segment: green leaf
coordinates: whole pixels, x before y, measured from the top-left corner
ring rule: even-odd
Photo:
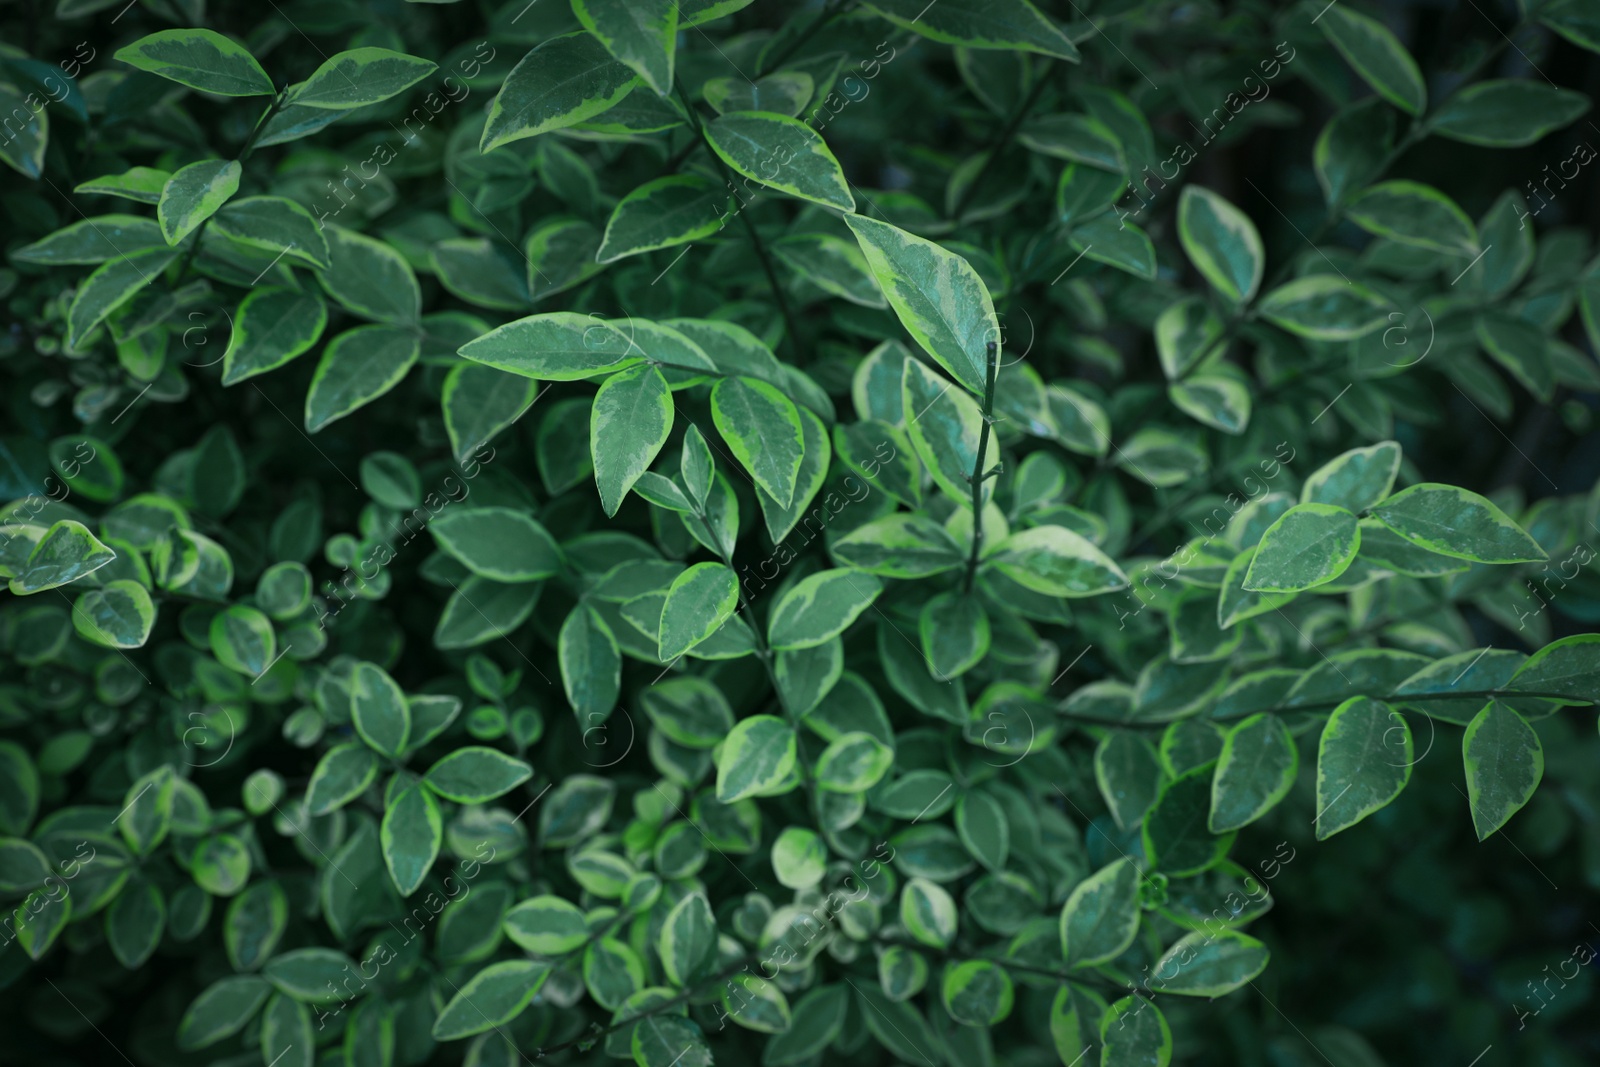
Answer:
[[[942,492],[969,510],[974,506],[971,479],[977,464],[977,454],[982,434],[983,414],[977,402],[918,361],[907,360],[903,370],[902,399],[914,450]],[[991,434],[983,459],[982,472],[992,471],[999,460],[998,436]],[[982,487],[983,502],[987,502],[992,494],[992,481],[985,478]]]
[[[590,606],[580,605],[569,614],[559,633],[557,647],[563,685],[569,703],[586,727],[603,721],[615,707],[620,690],[621,658],[615,639],[606,623]]]
[[[239,307],[223,362],[223,386],[229,386],[284,365],[314,346],[320,338],[327,323],[327,307],[323,300],[313,293],[278,287],[266,287],[250,292]]]
[[[1394,140],[1395,122],[1394,112],[1378,97],[1368,97],[1344,107],[1327,123],[1314,146],[1313,165],[1329,206],[1341,204],[1352,191],[1361,188],[1378,176]]]
[[[815,92],[816,83],[810,74],[800,71],[781,71],[752,82],[739,77],[710,78],[701,88],[702,97],[720,114],[738,111],[763,111],[798,117]]]
[[[1311,275],[1288,283],[1267,293],[1259,304],[1260,315],[1290,333],[1316,340],[1329,341],[1348,340],[1363,336],[1390,321],[1386,316],[1392,304],[1377,292],[1334,275]]]
[[[1119,859],[1077,884],[1063,906],[1060,918],[1060,935],[1064,965],[1069,969],[1108,962],[1119,956],[1133,943],[1140,923],[1140,871],[1130,859]]]
[[[838,562],[870,573],[893,578],[923,578],[965,565],[966,556],[945,527],[919,513],[895,513],[862,525],[834,542],[833,553]]]
[[[769,383],[754,378],[739,376],[721,379],[711,391],[711,409],[715,425],[733,453],[759,486],[783,507],[788,507],[792,500],[802,461],[804,435],[798,412],[793,403]]]
[[[1109,214],[1103,214],[1075,227],[1068,242],[1074,250],[1091,260],[1105,264],[1147,280],[1155,279],[1157,264],[1155,250],[1150,238],[1141,228]]]
[[[1188,771],[1167,783],[1143,820],[1142,833],[1145,855],[1151,865],[1171,878],[1188,877],[1213,867],[1225,858],[1237,833],[1214,834],[1208,826],[1214,765],[1208,763]]]
[[[673,0],[574,0],[573,10],[581,24],[604,45],[609,53],[645,80],[658,95],[666,96],[672,92],[676,37],[679,23],[679,5]]]
[[[49,139],[49,110],[39,102],[36,94],[31,94],[26,98],[19,92],[14,93],[9,86],[0,85],[0,107],[15,126],[6,128],[6,139],[0,142],[0,159],[26,177],[37,180],[42,176]]]
[[[441,549],[475,574],[500,582],[529,582],[555,575],[562,569],[561,549],[543,526],[522,511],[506,507],[493,506],[474,508],[450,508],[438,515],[428,527]]]
[[[1520,147],[1533,144],[1551,132],[1573,123],[1589,110],[1589,100],[1584,94],[1526,79],[1488,80],[1472,85],[1445,101],[1428,123],[1429,131],[1453,140],[1489,147]]]
[[[352,741],[331,748],[319,761],[307,786],[306,801],[309,813],[313,816],[325,815],[345,805],[363,793],[376,780],[379,764],[375,753],[360,742]]]
[[[952,897],[939,885],[925,878],[915,877],[907,881],[901,895],[899,916],[906,931],[917,942],[938,949],[948,948],[954,942],[958,925],[958,911]]]
[[[539,956],[554,957],[561,956],[580,948],[589,938],[589,927],[581,909],[562,898],[543,894],[523,901],[506,913],[503,922],[506,936],[520,947]]]
[[[416,277],[408,263],[386,243],[329,223],[321,227],[328,243],[330,266],[319,276],[327,293],[349,311],[368,320],[399,325],[416,324],[420,318],[421,295]]]
[[[1070,226],[1088,220],[1112,205],[1122,194],[1127,184],[1124,174],[1103,169],[1097,166],[1073,162],[1064,168],[1057,184],[1056,195],[1057,220],[1063,225]]]
[[[174,248],[144,250],[120,256],[101,265],[78,287],[67,312],[67,345],[73,348],[80,347],[95,327],[130,300],[158,276],[178,254]]]
[[[998,1024],[1010,1015],[1014,1002],[1014,986],[1009,976],[1002,968],[987,960],[969,960],[947,968],[940,991],[944,1006],[956,1022],[966,1026],[985,1027]]]
[[[981,662],[989,652],[991,637],[989,617],[982,604],[975,596],[946,592],[933,597],[924,606],[919,618],[919,635],[924,655],[934,678],[941,682],[960,676]]]
[[[424,776],[424,783],[434,792],[446,799],[465,804],[481,804],[507,793],[532,777],[532,769],[527,763],[490,748],[478,746],[465,746],[436,761]]]
[[[166,243],[158,223],[151,219],[134,215],[112,214],[83,219],[9,253],[12,260],[48,266],[103,263],[130,252],[165,247]]]
[[[864,793],[878,783],[892,768],[895,750],[864,731],[851,731],[842,734],[833,740],[818,759],[815,770],[817,788],[824,791],[847,794]]]
[[[1415,247],[1446,253],[1463,253],[1470,258],[1478,254],[1478,234],[1470,218],[1447,196],[1433,187],[1410,181],[1388,181],[1366,188],[1346,209],[1347,217],[1369,232]]]
[[[1216,193],[1196,185],[1186,185],[1180,198],[1178,214],[1179,238],[1190,260],[1211,285],[1234,304],[1244,304],[1253,298],[1261,283],[1265,255],[1256,227],[1244,213]]]
[[[1468,724],[1463,739],[1463,762],[1473,823],[1479,840],[1485,840],[1502,826],[1531,799],[1543,776],[1545,759],[1540,738],[1517,711],[1498,700],[1491,700]]]
[[[363,47],[338,53],[324,61],[313,74],[289,93],[286,105],[341,111],[370,105],[393,97],[418,83],[438,69],[434,62],[379,47]]]
[[[263,978],[253,975],[237,975],[219,979],[199,994],[184,1013],[177,1030],[177,1044],[180,1049],[193,1050],[208,1047],[238,1032],[251,1020],[272,992],[272,986]]]
[[[481,970],[460,988],[439,1013],[432,1025],[431,1035],[435,1041],[451,1041],[489,1030],[512,1021],[530,1004],[552,971],[551,965],[540,961],[512,960],[493,964]]]
[[[642,1067],[712,1067],[713,1056],[702,1032],[696,1024],[685,1018],[667,1014],[659,1014],[643,1019],[631,1029],[630,1049],[634,1062]]]
[[[632,255],[692,242],[719,232],[725,224],[729,202],[727,190],[708,179],[697,175],[670,175],[646,183],[634,189],[619,201],[609,217],[600,248],[594,257],[599,263],[610,263]]]
[[[235,672],[257,678],[274,662],[277,652],[276,634],[269,618],[257,609],[243,605],[234,605],[214,616],[209,629],[209,642],[212,653],[222,665]]]
[[[1009,577],[1028,588],[1049,596],[1073,598],[1095,596],[1129,586],[1128,577],[1112,560],[1081,535],[1060,526],[1046,525],[1024,530],[1010,536],[998,544],[987,561]]]
[[[1360,548],[1360,528],[1356,516],[1346,509],[1329,504],[1307,503],[1292,508],[1271,525],[1263,535],[1243,582],[1243,590],[1257,592],[1299,592],[1333,581],[1352,564]]]
[[[165,839],[171,827],[175,787],[175,777],[170,766],[165,765],[136,780],[129,788],[123,799],[123,809],[116,821],[121,834],[136,855],[146,856]]]
[[[278,1067],[307,1067],[315,1062],[316,1046],[311,1009],[306,1005],[280,993],[272,995],[263,1012],[260,1037],[262,1061]]]
[[[874,277],[904,327],[928,355],[971,392],[981,395],[986,385],[986,345],[991,341],[1000,346],[1002,337],[989,289],[967,260],[925,239],[888,224],[858,215],[847,215],[845,221],[855,235]]]
[[[77,193],[115,196],[153,205],[159,201],[161,192],[170,176],[169,171],[146,167],[134,167],[121,174],[104,176],[81,183],[72,190]]]
[[[858,246],[834,234],[818,233],[799,233],[786,236],[773,243],[772,252],[780,261],[823,291],[865,307],[884,308],[887,302],[867,259]]]
[[[451,369],[444,382],[441,400],[446,431],[450,439],[453,458],[461,463],[518,420],[537,400],[538,388],[532,380],[489,367],[470,363],[462,363]]]
[[[1166,1067],[1172,1062],[1173,1041],[1170,1028],[1164,1016],[1153,1001],[1139,996],[1128,996],[1111,1004],[1100,1022],[1100,1034],[1103,1045],[1100,1062],[1102,1067]]]
[[[106,933],[108,942],[119,963],[129,970],[136,970],[148,960],[160,943],[165,928],[166,914],[165,899],[159,887],[149,881],[139,881],[129,886],[118,895],[107,912]]]
[[[148,639],[156,617],[156,611],[147,589],[136,580],[118,579],[107,583],[99,589],[86,591],[77,598],[73,608],[73,625],[78,634],[91,643],[109,648],[125,649],[142,647]]]
[[[371,663],[361,663],[356,667],[351,684],[351,719],[356,731],[369,746],[382,755],[396,757],[404,750],[411,728],[409,709],[403,691],[383,669]]]
[[[1537,397],[1546,402],[1552,398],[1555,382],[1545,335],[1538,327],[1524,319],[1503,312],[1488,310],[1479,313],[1475,321],[1477,338],[1484,351]]]
[[[1285,797],[1295,782],[1299,767],[1299,754],[1292,735],[1281,717],[1269,714],[1256,714],[1242,721],[1232,728],[1225,738],[1211,786],[1211,805],[1208,825],[1211,833],[1223,833],[1240,828],[1257,820]]]
[[[661,615],[659,658],[669,664],[716,633],[738,608],[738,581],[733,571],[723,564],[704,562],[687,569],[674,580],[667,592]]]
[[[412,330],[386,325],[367,325],[344,331],[327,346],[312,379],[305,406],[305,424],[308,432],[315,433],[389,392],[402,380],[418,358],[420,350],[419,337]]]
[[[1426,105],[1425,84],[1415,61],[1392,33],[1377,20],[1336,4],[1316,19],[1322,32],[1364,80],[1383,97],[1408,114],[1420,116]]]
[[[796,649],[813,647],[830,640],[844,631],[875,601],[884,588],[875,576],[849,568],[835,568],[814,574],[800,581],[783,595],[772,610],[768,626],[769,643],[774,649]]]
[[[643,362],[643,354],[632,345],[630,337],[603,320],[566,311],[529,316],[504,325],[460,347],[459,354],[464,358],[502,370],[532,378],[556,381],[578,380]]]
[[[287,894],[278,882],[258,882],[233,899],[228,909],[224,925],[224,939],[229,961],[237,971],[253,971],[260,967],[274,952],[285,931],[288,918]]]
[[[1376,445],[1348,450],[1309,474],[1302,488],[1300,498],[1302,504],[1311,503],[1333,505],[1355,513],[1363,512],[1388,496],[1398,473],[1402,456],[1400,445],[1394,441],[1384,441]]]
[[[1215,998],[1226,994],[1248,983],[1264,971],[1270,959],[1270,952],[1261,941],[1233,930],[1210,931],[1197,930],[1186,935],[1171,945],[1152,969],[1149,987],[1152,991],[1189,996]]]
[[[1507,515],[1486,498],[1457,487],[1434,483],[1420,483],[1397,493],[1371,508],[1371,514],[1408,542],[1438,554],[1485,563],[1537,562],[1548,558],[1542,548]]]
[[[1318,813],[1314,823],[1317,840],[1323,840],[1356,823],[1393,801],[1409,781],[1415,757],[1411,731],[1401,715],[1382,702],[1359,695],[1339,704],[1326,723],[1319,742],[1316,790]]]
[[[1027,0],[945,0],[933,5],[910,0],[872,0],[866,7],[895,24],[933,40],[972,48],[1014,50],[1053,56],[1073,62],[1079,61],[1079,53],[1072,40]]]
[[[924,1065],[946,1062],[938,1051],[941,1047],[925,1017],[912,1005],[890,999],[881,988],[871,983],[850,982],[857,996],[858,1010],[872,1036],[896,1058],[907,1064]]]
[[[793,775],[796,767],[796,737],[792,728],[781,719],[767,715],[757,715],[739,721],[729,733],[717,757],[717,800],[724,804],[731,804],[750,796],[762,795],[779,786]]]
[[[237,244],[283,256],[317,269],[325,270],[331,266],[329,246],[322,229],[312,214],[293,200],[275,196],[252,196],[228,201],[214,216],[208,232],[222,235]]]
[[[744,177],[793,196],[847,212],[855,211],[855,202],[841,168],[821,136],[804,123],[785,115],[768,112],[733,112],[720,116],[704,126],[704,134],[711,148],[732,170]]]
[[[380,841],[385,863],[396,887],[402,896],[410,896],[419,888],[438,855],[443,839],[443,820],[438,802],[420,780],[413,780],[388,804],[380,828]]]
[[[275,91],[272,81],[251,54],[241,46],[217,32],[206,29],[171,29],[148,35],[117,51],[113,57],[137,68],[196,89],[225,96],[248,96],[273,95]]]
[[[117,559],[117,553],[102,543],[82,524],[69,518],[53,523],[28,553],[25,561],[15,569],[9,583],[11,594],[21,596],[73,583]]]
[[[552,130],[574,125],[599,115],[623,99],[639,82],[629,67],[612,58],[598,38],[582,32],[551,38],[527,53],[506,78],[491,105],[478,149],[485,154],[503,145]]]
[[[434,635],[434,645],[441,649],[469,648],[495,639],[506,638],[527,620],[537,603],[542,586],[537,583],[504,583],[470,574],[455,590],[439,619]]]
[[[667,440],[673,425],[674,407],[669,386],[659,367],[647,365],[630,368],[608,378],[596,394],[591,411],[590,439],[595,478],[606,516],[614,516],[634,483],[651,465]]]
[[[1600,698],[1600,635],[1589,633],[1565,637],[1539,650],[1518,668],[1508,687],[1532,692],[1561,694],[1572,699],[1591,703]]]
[[[158,217],[162,233],[169,245],[177,244],[216,212],[238,189],[242,166],[235,160],[205,160],[184,167],[175,172],[165,185],[158,206]]]
[[[698,975],[704,964],[714,956],[717,940],[717,927],[707,898],[702,892],[686,894],[667,914],[661,928],[657,944],[663,971],[669,983],[680,988],[687,988]]]

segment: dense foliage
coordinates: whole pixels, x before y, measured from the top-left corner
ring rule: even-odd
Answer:
[[[1364,6],[994,0],[558,0],[469,3],[59,0],[0,8],[6,333],[0,337],[0,851],[2,1059],[18,1062],[384,1067],[436,1063],[871,1065],[1586,1064],[1600,1055],[1591,997],[1600,869],[1600,667],[1596,411],[1600,310],[1589,115],[1600,1],[1544,0],[1419,14]]]

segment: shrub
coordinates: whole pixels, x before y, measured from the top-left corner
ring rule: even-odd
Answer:
[[[0,889],[10,910],[0,960],[16,1052],[38,1062],[411,1065],[437,1063],[1079,1064],[1448,1062],[1489,1052],[1561,1064],[1594,950],[1511,956],[1512,909],[1566,916],[1517,928],[1545,948],[1590,936],[1496,840],[1513,818],[1565,884],[1600,888],[1594,722],[1600,679],[1592,448],[1599,265],[1584,229],[1557,225],[1590,185],[1585,96],[1509,63],[1530,52],[1575,85],[1600,37],[1589,0],[1528,3],[1513,27],[1464,11],[1414,59],[1390,26],[1348,4],[1035,8],[1025,0],[832,0],[795,9],[740,0],[234,5],[63,0],[7,17],[0,72],[8,217],[1,494]]]

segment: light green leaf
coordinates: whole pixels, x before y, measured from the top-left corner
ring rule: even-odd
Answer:
[[[1243,582],[1244,590],[1254,592],[1299,592],[1334,580],[1352,564],[1360,548],[1360,529],[1356,516],[1344,508],[1326,504],[1300,504],[1281,516],[1263,535]]]
[[[176,249],[166,248],[135,252],[107,261],[95,270],[77,289],[67,313],[67,345],[77,349],[84,343],[91,331],[110,315],[129,301],[143,288],[157,278],[178,253]]]
[[[1543,549],[1507,515],[1486,498],[1457,487],[1435,483],[1420,483],[1397,493],[1371,508],[1371,514],[1408,542],[1438,554],[1485,563],[1539,562],[1547,558]]]
[[[1047,525],[1021,531],[1000,542],[986,561],[1022,585],[1048,596],[1075,598],[1094,596],[1129,586],[1128,577],[1108,556],[1080,534],[1061,526]]]
[[[99,589],[85,591],[75,602],[72,615],[75,631],[87,641],[107,648],[124,649],[142,647],[148,638],[156,617],[156,611],[146,587],[134,580],[118,579],[109,582]]]
[[[322,816],[336,810],[362,794],[375,781],[379,767],[376,754],[360,742],[352,741],[334,747],[324,754],[315,769],[307,788],[306,801],[309,813],[313,816]]]
[[[242,168],[237,160],[205,160],[185,166],[174,173],[164,187],[157,211],[161,230],[169,245],[175,245],[213,215],[237,191]]]
[[[461,357],[495,368],[531,378],[556,381],[578,380],[640,363],[645,355],[633,346],[629,336],[603,320],[570,312],[536,314],[505,324],[459,348]]]
[[[120,214],[112,214],[83,219],[53,232],[45,237],[11,251],[9,259],[46,266],[100,264],[131,252],[167,247],[157,221],[145,217]]]
[[[580,947],[588,940],[590,931],[582,910],[564,899],[551,895],[542,895],[523,901],[506,913],[503,924],[506,936],[520,947],[539,956],[554,957],[564,955]]]
[[[708,901],[703,893],[689,893],[668,912],[660,930],[658,948],[663,970],[668,981],[679,988],[687,988],[713,953],[717,942],[717,927]]]
[[[905,884],[900,901],[900,919],[908,934],[916,941],[937,949],[946,949],[955,941],[958,925],[958,912],[954,900],[943,887],[925,878],[913,877]]]
[[[941,491],[968,510],[974,505],[971,478],[975,470],[983,420],[982,410],[973,398],[917,360],[907,360],[903,369],[902,398],[913,448]],[[993,470],[999,459],[998,435],[990,433],[980,474]],[[982,499],[986,504],[993,492],[993,479],[984,479],[982,486]]]
[[[102,543],[82,524],[69,518],[54,523],[31,549],[22,565],[14,569],[14,576],[10,578],[9,587],[13,595],[22,596],[72,583],[117,559],[117,553]]]
[[[855,211],[855,201],[839,164],[820,135],[805,124],[789,116],[768,112],[733,112],[720,116],[704,126],[705,136],[713,151],[733,170],[744,177],[799,198],[848,212]]]
[[[819,789],[830,792],[849,794],[864,793],[882,779],[893,765],[894,751],[871,734],[861,731],[851,731],[842,734],[831,742],[818,759],[815,771],[815,778]]]
[[[217,32],[206,29],[171,29],[148,35],[118,50],[113,57],[135,67],[199,90],[226,96],[274,95],[275,91],[272,81],[251,54],[241,46]]]
[[[773,243],[772,252],[782,262],[808,281],[824,291],[865,307],[882,308],[888,305],[867,259],[859,247],[836,235],[823,233],[800,233],[786,236]]]
[[[844,632],[877,598],[884,586],[875,576],[849,568],[836,568],[810,575],[788,590],[773,608],[768,626],[769,643],[774,649],[799,649],[820,645]]]
[[[655,460],[673,428],[674,408],[670,388],[659,367],[649,365],[632,367],[608,378],[601,386],[591,407],[590,448],[602,507],[608,517],[614,516],[631,488]]]
[[[276,634],[269,618],[258,609],[245,605],[234,605],[213,616],[208,633],[211,652],[222,665],[235,672],[257,678],[273,663],[277,654]]]
[[[640,81],[631,69],[614,59],[597,38],[585,32],[551,38],[527,53],[506,78],[491,105],[480,143],[480,152],[487,153],[503,145],[552,130],[568,127],[599,115],[626,97]]]
[[[477,508],[450,508],[439,514],[429,526],[429,531],[442,549],[475,574],[500,582],[529,582],[554,575],[562,569],[560,548],[546,529],[524,512],[507,507],[494,506]]]
[[[1400,445],[1394,441],[1385,441],[1372,446],[1352,449],[1334,458],[1308,476],[1302,487],[1300,498],[1302,504],[1311,503],[1333,505],[1355,513],[1363,512],[1389,495],[1399,470],[1402,455]]]
[[[942,1000],[946,1009],[956,1022],[966,1026],[983,1027],[995,1025],[1003,1021],[1011,1014],[1015,996],[1013,983],[1006,971],[992,962],[985,960],[969,960],[947,968],[941,987]]]
[[[668,590],[661,614],[659,655],[662,662],[670,663],[710,637],[725,624],[738,608],[738,581],[733,571],[723,564],[704,562],[687,569],[675,579]]]
[[[967,260],[933,242],[865,216],[851,215],[845,217],[879,286],[910,336],[942,367],[971,392],[982,395],[986,380],[987,343],[1001,344],[1002,338],[989,289]]]
[[[1565,637],[1539,650],[1516,670],[1509,687],[1533,692],[1561,694],[1576,700],[1593,702],[1600,698],[1600,634],[1588,633]]]
[[[757,715],[739,721],[729,733],[717,757],[717,800],[724,804],[731,804],[750,796],[762,795],[779,786],[794,774],[797,756],[795,731],[781,719],[767,715]]]
[[[921,578],[963,566],[967,558],[945,527],[922,514],[902,512],[876,519],[857,528],[833,543],[833,554],[837,562],[878,575],[895,578]]]
[[[798,412],[793,403],[771,384],[754,378],[739,376],[721,379],[713,389],[711,396],[712,415],[716,426],[736,458],[748,470],[755,482],[783,507],[788,507],[792,501],[802,461],[804,436]]]

